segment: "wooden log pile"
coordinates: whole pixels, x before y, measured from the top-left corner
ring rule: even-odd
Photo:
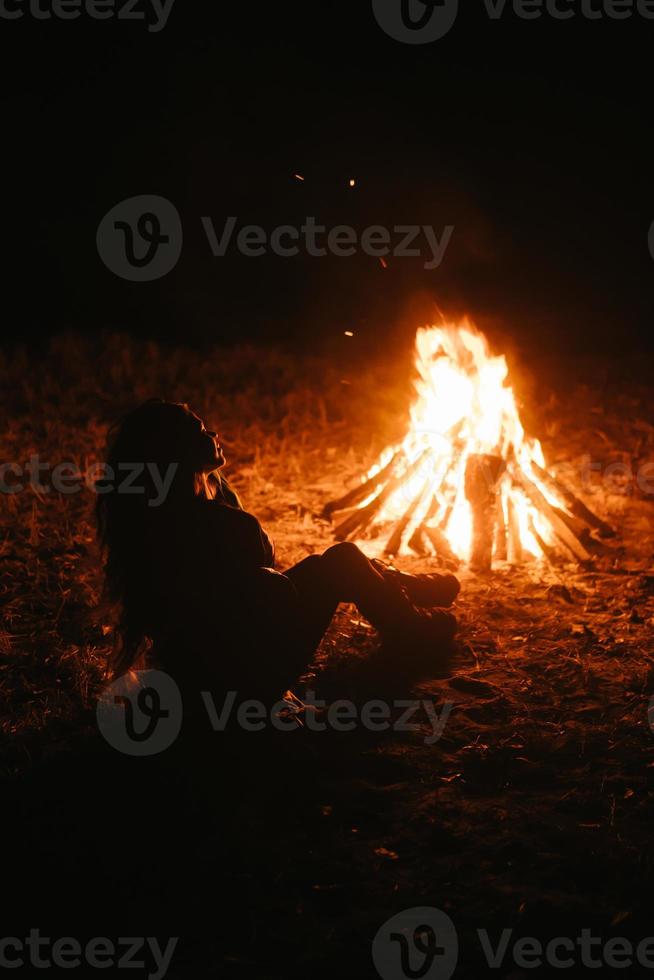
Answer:
[[[459,475],[473,522],[469,564],[475,571],[488,572],[495,562],[519,563],[531,556],[524,546],[516,498],[529,503],[528,530],[546,560],[554,563],[568,559],[585,565],[603,547],[602,540],[614,536],[615,531],[554,475],[532,462],[529,476],[514,459],[491,454],[469,454]],[[442,565],[454,569],[461,563],[448,541],[447,530],[457,495],[457,480],[452,478],[455,466],[454,460],[440,477],[434,481],[433,475],[437,470],[432,450],[426,449],[411,461],[399,450],[379,472],[325,507],[323,516],[335,521],[336,540],[350,540],[368,533],[386,533],[384,555],[397,555],[405,544],[416,555],[435,555]],[[395,492],[410,485],[419,487],[394,522],[379,521],[384,505]]]

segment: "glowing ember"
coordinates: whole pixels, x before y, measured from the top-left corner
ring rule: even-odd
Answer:
[[[327,513],[349,511],[335,532],[342,539],[366,535],[378,538],[384,527],[393,525],[390,538],[384,542],[387,555],[409,548],[420,554],[436,554],[444,560],[471,560],[480,567],[490,567],[491,560],[519,561],[527,558],[556,557],[559,552],[585,562],[590,556],[587,547],[591,527],[607,535],[613,532],[547,471],[540,443],[525,436],[513,392],[507,381],[508,370],[505,358],[491,354],[486,338],[467,320],[460,324],[420,328],[416,337],[417,397],[410,410],[410,429],[401,444],[388,448],[356,489],[326,508]]]

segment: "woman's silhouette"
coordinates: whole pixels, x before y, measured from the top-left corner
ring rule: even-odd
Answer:
[[[187,406],[153,399],[127,415],[112,431],[105,479],[98,483],[97,517],[106,560],[105,570],[109,595],[118,604],[117,642],[111,666],[116,674],[130,669],[148,649],[181,685],[194,690],[237,691],[242,699],[257,698],[269,705],[278,700],[308,666],[339,602],[354,602],[365,617],[382,633],[384,655],[406,664],[427,656],[426,664],[437,667],[439,656],[453,638],[457,622],[450,613],[432,607],[450,605],[460,589],[454,576],[408,576],[389,569],[381,562],[372,562],[352,543],[335,544],[321,555],[311,555],[282,574],[276,570],[272,544],[256,518],[242,509],[238,497],[218,471],[225,461],[217,438]]]

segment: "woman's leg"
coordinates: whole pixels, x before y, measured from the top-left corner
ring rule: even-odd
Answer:
[[[405,591],[410,601],[419,606],[431,607],[436,606],[442,607],[449,606],[454,602],[460,590],[460,584],[457,578],[452,574],[431,573],[427,574],[410,574],[402,572],[380,559],[372,559],[372,564],[384,577],[393,582]]]
[[[313,638],[317,637],[316,646],[326,629],[339,602],[353,602],[370,623],[385,634],[393,636],[414,625],[420,619],[417,611],[393,576],[387,576],[352,543],[344,542],[333,546],[319,556],[314,555],[290,569],[285,573],[295,584],[303,603],[306,633]],[[446,633],[453,634],[454,618],[442,613]]]
[[[424,675],[430,675],[447,667],[453,637],[456,631],[456,620],[453,615],[440,609],[419,611],[410,602],[404,590],[393,576],[387,576],[352,543],[342,543],[329,548],[324,554],[309,557],[285,573],[294,583],[300,597],[304,617],[300,627],[305,639],[307,658],[317,648],[339,602],[354,602],[361,612],[382,634],[382,647],[371,656],[363,660],[356,658],[347,668],[349,680],[342,678],[343,666],[320,673],[321,696],[336,696],[345,688],[381,691],[386,677],[394,690],[397,684]]]
[[[311,555],[283,573],[293,582],[301,601],[301,617],[302,647],[306,649],[308,657],[316,650],[333,617],[340,600],[338,594],[326,577],[321,556]]]

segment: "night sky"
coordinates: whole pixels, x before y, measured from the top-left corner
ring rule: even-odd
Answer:
[[[483,326],[505,332],[526,349],[640,354],[652,350],[653,272],[647,234],[654,217],[651,69],[654,20],[520,19],[509,9],[494,22],[479,2],[466,2],[451,32],[430,45],[405,45],[383,33],[368,2],[223,4],[176,0],[164,29],[150,32],[145,21],[35,19],[26,5],[21,19],[0,19],[3,141],[3,339],[40,343],[55,331],[121,329],[142,337],[206,344],[261,340],[318,347],[326,337],[350,329],[368,345],[382,345],[436,313],[469,313]],[[372,256],[243,256],[232,246],[222,258],[212,256],[200,218],[209,215],[219,231],[229,215],[270,230],[281,224],[300,226],[309,215],[328,227],[421,224],[455,227],[441,266],[425,271],[423,258],[390,257],[385,266]],[[126,282],[103,265],[96,246],[98,222],[120,200],[145,193],[171,200],[181,217],[185,237],[180,260],[171,272],[154,282]]]

